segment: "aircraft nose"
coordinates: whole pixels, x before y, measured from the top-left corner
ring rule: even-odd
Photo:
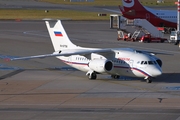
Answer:
[[[159,68],[157,68],[152,71],[153,75],[152,73],[153,77],[160,76],[162,74],[162,70]]]

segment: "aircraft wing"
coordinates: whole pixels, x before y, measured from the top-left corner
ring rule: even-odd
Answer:
[[[101,55],[109,53],[115,53],[110,49],[89,49],[91,50],[87,49],[69,49],[71,50],[66,49],[68,50],[57,51],[51,54],[36,55],[34,56],[18,57],[14,58],[6,58],[6,61],[22,60],[26,60],[38,58],[44,58],[48,57],[63,56],[78,55],[83,55],[85,56],[90,54],[93,53],[101,54]]]
[[[109,9],[104,8],[103,10],[110,12],[116,13],[120,14],[121,12],[121,11]]]
[[[115,13],[120,14],[124,12],[124,8],[123,7],[119,5],[119,10],[115,10],[109,9],[104,8],[103,10]]]
[[[158,52],[150,51],[140,50],[136,50],[137,52],[150,54],[151,55],[161,54],[162,55],[173,55],[173,54],[162,52]]]

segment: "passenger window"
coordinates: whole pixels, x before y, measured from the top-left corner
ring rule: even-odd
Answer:
[[[147,61],[145,61],[144,64],[147,64]]]
[[[145,63],[143,62],[145,61],[141,61],[141,64]]]

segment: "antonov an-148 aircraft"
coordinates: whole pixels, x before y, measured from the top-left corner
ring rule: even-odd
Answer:
[[[55,52],[51,54],[38,55],[34,56],[23,57],[13,58],[9,60],[25,60],[35,58],[40,58],[56,56],[60,60],[68,65],[85,72],[89,79],[95,79],[97,78],[97,74],[107,74],[111,75],[112,78],[119,78],[119,76],[124,76],[139,77],[143,78],[149,83],[151,83],[151,78],[157,77],[158,76],[162,74],[162,68],[161,70],[162,62],[162,61],[151,53],[146,51],[140,51],[128,48],[109,48],[105,49],[97,48],[87,48],[78,46],[72,43],[68,37],[62,25],[60,20],[56,20],[58,21],[45,21],[51,40],[54,47]]]

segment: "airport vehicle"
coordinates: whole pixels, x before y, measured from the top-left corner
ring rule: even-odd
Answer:
[[[161,42],[162,43],[168,39],[157,37],[152,37],[151,34],[145,34],[145,35],[141,37],[140,42],[146,42],[150,43],[151,42]]]
[[[153,78],[158,76],[162,74],[162,68],[161,70],[162,62],[162,61],[154,55],[155,53],[144,51],[135,50],[130,48],[108,48],[104,49],[98,48],[87,48],[78,46],[72,43],[65,31],[60,20],[56,20],[58,21],[45,21],[51,40],[54,48],[55,52],[51,54],[48,54],[32,56],[22,57],[10,58],[10,60],[24,60],[36,58],[40,58],[51,57],[55,56],[63,62],[81,71],[85,72],[89,79],[95,79],[97,78],[97,74],[107,74],[111,75],[111,77],[116,79],[120,77],[121,75],[124,76],[140,77],[146,79],[147,83],[151,83],[152,79]]]
[[[137,0],[122,0],[123,6],[124,7],[119,6],[120,10],[121,11],[123,16],[129,19],[145,19],[149,21],[152,24],[157,27],[166,27],[169,29],[165,29],[165,33],[167,30],[171,30],[169,32],[173,29],[177,27],[177,10],[157,10],[149,8],[144,6]]]
[[[170,38],[169,42],[176,42],[177,40],[177,34],[176,36],[177,32],[178,31],[171,31]]]
[[[118,36],[117,40],[120,41],[118,40],[129,41],[133,41],[135,40],[131,39],[130,33],[126,33],[120,30],[116,31],[118,32]]]

